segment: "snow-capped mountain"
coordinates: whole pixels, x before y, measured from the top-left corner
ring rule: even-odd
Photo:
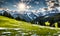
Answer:
[[[6,10],[0,10],[0,14],[4,14],[2,13]]]
[[[60,10],[56,9],[55,9],[48,11],[44,11],[42,10],[34,12],[32,11],[24,11],[22,15],[21,12],[22,11],[6,11],[9,13],[15,18],[18,16],[22,19],[26,19],[24,20],[29,21],[36,19],[37,17],[44,16],[51,16],[56,15],[53,13],[60,13]],[[0,13],[4,14],[2,13],[6,10],[0,10]]]

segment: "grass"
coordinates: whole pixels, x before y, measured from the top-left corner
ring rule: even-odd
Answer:
[[[47,28],[43,28],[38,26],[40,25],[34,26],[33,25],[33,24],[22,21],[18,21],[14,19],[9,18],[2,16],[0,16],[0,27],[5,28],[22,28],[18,31],[21,31],[25,33],[27,33],[31,32],[32,34],[36,34],[35,33],[40,36],[48,36],[49,35],[54,36],[52,35],[56,33],[56,35],[58,31],[59,33],[60,30],[53,29]],[[6,30],[8,31],[4,30],[0,30],[1,33],[0,34],[1,36],[2,32],[8,32],[6,31],[11,32],[12,32],[11,36],[16,36],[14,35],[19,34],[16,30],[10,29]],[[27,36],[31,36],[30,33],[29,35],[25,35]],[[19,36],[21,36],[20,34]]]

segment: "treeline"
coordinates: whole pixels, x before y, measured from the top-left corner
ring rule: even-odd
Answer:
[[[30,22],[34,24],[43,25],[41,26],[46,26],[45,22],[46,24],[46,21],[49,25],[49,26],[54,27],[55,27],[54,24],[55,23],[57,22],[58,23],[58,27],[60,27],[60,13],[56,14],[55,16],[51,16],[46,18],[43,18],[46,16],[42,16],[38,17],[35,19],[31,21]],[[18,16],[15,18],[11,15],[12,14],[6,11],[2,12],[4,13],[0,13],[0,16],[4,16],[7,17],[21,21],[19,20],[27,22],[26,21],[25,19],[21,19],[21,18],[22,17]],[[48,21],[49,22],[47,22],[47,21]],[[49,23],[50,23],[51,24],[49,24]]]
[[[57,22],[58,23],[58,27],[60,27],[60,13],[59,13],[57,14],[56,15],[45,18],[45,16],[42,16],[38,17],[32,21],[31,22],[31,23],[40,25],[45,26],[46,26],[45,22],[47,22],[47,21],[51,24],[48,26],[55,27],[54,25],[56,24],[53,24]]]
[[[0,13],[0,16],[4,16],[10,18],[18,20],[25,21],[25,20],[20,18],[20,16],[18,16],[15,18],[11,15],[12,14],[6,11],[2,12],[4,13]]]

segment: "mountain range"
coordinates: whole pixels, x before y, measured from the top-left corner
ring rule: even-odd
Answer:
[[[53,16],[58,13],[60,13],[60,11],[58,9],[54,9],[54,10],[47,11],[43,11],[42,9],[42,11],[38,11],[38,9],[36,12],[30,11],[22,11],[24,12],[18,11],[14,11],[4,10],[0,10],[0,13],[2,16],[5,11],[10,14],[11,14],[12,17],[15,18],[19,16],[20,18],[25,20],[25,21],[29,22],[37,18],[38,17],[45,16],[45,18]]]

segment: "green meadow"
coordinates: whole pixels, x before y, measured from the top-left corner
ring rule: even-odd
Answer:
[[[52,27],[46,26],[42,26],[34,24],[33,24],[26,22],[22,21],[18,21],[14,19],[9,18],[2,16],[0,16],[0,36],[59,36],[60,32],[60,29],[58,27],[57,29]],[[49,28],[46,28],[47,27]]]

